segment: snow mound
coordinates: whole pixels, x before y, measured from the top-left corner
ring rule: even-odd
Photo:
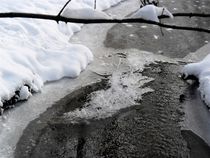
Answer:
[[[143,7],[138,10],[136,11],[138,12],[136,12],[129,17],[134,18],[141,18],[147,20],[156,21],[154,22],[159,22],[158,16],[162,15],[166,15],[170,17],[171,18],[173,18],[173,15],[164,7],[157,7],[153,5],[147,5]]]
[[[19,96],[19,100],[27,100],[32,94],[30,92],[28,87],[27,86],[23,86],[20,90],[19,94],[20,92]]]
[[[85,19],[113,19],[110,16],[105,13],[101,11],[95,10],[91,8],[74,9],[71,9],[67,8],[67,10],[66,8],[62,14],[62,16],[69,18],[73,18],[78,19],[82,18]]]
[[[184,66],[183,71],[184,77],[186,78],[191,75],[192,75],[198,78],[199,80],[199,91],[201,92],[201,96],[205,103],[210,107],[210,54],[206,56],[202,61],[195,63],[188,64]]]
[[[0,20],[0,96],[0,106],[3,106],[3,103],[16,95],[16,91],[19,90],[21,95],[20,99],[29,99],[30,93],[24,85],[29,86],[32,92],[40,92],[45,82],[58,80],[64,77],[69,77],[73,78],[78,76],[81,72],[85,70],[89,63],[93,62],[93,54],[87,47],[77,44],[71,44],[68,42],[70,37],[76,32],[80,31],[82,25],[70,23],[66,24],[62,22],[58,24],[54,21],[44,20],[26,19],[16,18],[18,19],[6,18]],[[1,12],[28,12],[35,13],[52,14],[56,15],[67,1],[65,0],[46,0],[44,3],[40,0],[31,0],[29,1],[19,0],[17,4],[16,0],[2,0],[0,7]],[[122,0],[103,0],[97,1],[97,11],[93,12],[94,1],[90,0],[72,0],[66,8],[63,14],[68,13],[70,9],[75,10],[80,10],[83,15],[94,16],[95,19],[97,16],[106,17],[105,13],[101,12],[102,9],[106,9],[119,2]]]

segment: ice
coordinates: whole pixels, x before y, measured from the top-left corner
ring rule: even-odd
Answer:
[[[145,93],[152,92],[153,90],[149,88],[141,88],[144,84],[149,82],[152,80],[147,77],[143,76],[140,74],[137,75],[133,74],[126,74],[122,76],[116,72],[115,72],[112,77],[110,82],[112,87],[107,90],[103,90],[97,91],[92,93],[90,97],[91,101],[86,103],[82,109],[78,108],[76,110],[69,112],[64,115],[67,119],[73,123],[77,123],[82,120],[86,122],[91,119],[100,119],[110,117],[121,109],[132,106],[136,104],[136,100],[141,100],[141,96]]]
[[[190,75],[192,75],[198,78],[199,80],[199,90],[201,94],[201,96],[205,103],[210,107],[210,55],[209,53],[202,61],[195,63],[191,63],[184,66],[183,71],[184,77],[186,78]]]
[[[139,9],[133,14],[129,17],[134,18],[140,18],[153,21],[158,22],[159,22],[158,16],[162,15],[166,15],[170,17],[171,18],[173,18],[173,15],[164,7],[157,7],[153,5],[147,5]]]
[[[150,78],[141,74],[145,67],[146,66],[157,61],[170,62],[175,63],[172,59],[167,58],[160,55],[155,55],[152,53],[144,51],[137,51],[130,49],[126,61],[129,66],[129,70],[125,72],[121,72],[119,69],[113,73],[110,79],[110,88],[106,90],[101,90],[91,93],[90,97],[90,101],[85,103],[82,108],[78,108],[73,111],[68,112],[64,114],[65,119],[66,119],[72,123],[78,123],[82,121],[87,122],[93,119],[103,119],[111,116],[119,112],[119,110],[139,104],[140,103],[136,102],[142,99],[142,95],[146,93],[153,92],[152,88],[144,87],[145,84],[153,81],[153,78]],[[119,64],[116,66],[119,67]]]

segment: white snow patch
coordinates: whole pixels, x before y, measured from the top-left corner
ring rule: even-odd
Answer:
[[[132,34],[129,34],[129,37],[134,37],[136,35]]]
[[[31,92],[30,92],[28,87],[26,86],[24,86],[20,89],[19,100],[26,100],[32,95]]]
[[[153,35],[154,39],[157,39],[155,40],[159,39],[159,36],[158,35]]]
[[[164,7],[157,7],[153,5],[147,5],[143,7],[138,10],[133,14],[132,13],[131,18],[140,18],[153,21],[158,22],[159,22],[158,16],[163,15],[167,15],[171,18],[173,18],[173,15]]]
[[[2,102],[9,99],[15,95],[15,91],[19,89],[24,85],[28,85],[32,90],[36,92],[40,91],[44,83],[50,81],[58,80],[64,77],[77,77],[87,66],[93,59],[93,54],[87,47],[77,44],[70,44],[68,41],[73,34],[81,30],[81,24],[76,24],[70,23],[66,24],[60,21],[58,25],[55,21],[43,20],[39,20],[19,18],[15,19],[10,18],[0,19],[0,106],[2,106]],[[17,0],[2,0],[0,7],[1,12],[29,12],[34,13],[57,14],[66,2],[66,0],[48,0],[44,1],[38,0],[31,0],[29,1],[19,0],[17,4]],[[103,0],[97,1],[97,10],[93,10],[94,0],[72,0],[66,8],[63,13],[66,16],[72,16],[70,9],[76,13],[75,16],[79,16],[91,18],[91,17],[95,18],[99,17],[104,18],[110,17],[101,11],[115,5],[122,0]],[[29,93],[24,97],[28,97]]]
[[[134,25],[130,24],[126,24],[127,27],[132,27]]]
[[[201,61],[196,63],[192,63],[185,65],[183,69],[183,73],[185,76],[186,77],[190,75],[192,75],[196,76],[199,80],[199,90],[201,94],[201,96],[205,103],[210,107],[210,54],[209,54]]]
[[[142,24],[141,28],[147,28],[149,26],[143,25]]]
[[[165,29],[170,32],[173,31],[173,30],[174,29],[170,28]]]

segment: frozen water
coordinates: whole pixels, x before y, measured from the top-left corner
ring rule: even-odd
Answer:
[[[90,95],[90,102],[85,103],[82,108],[78,108],[73,111],[68,112],[63,115],[69,121],[73,123],[77,123],[81,121],[87,122],[92,119],[101,119],[109,117],[116,113],[120,110],[138,104],[136,101],[141,99],[142,95],[149,92],[154,91],[148,87],[143,88],[144,84],[152,81],[154,79],[144,76],[142,76],[141,73],[144,69],[146,65],[148,65],[157,61],[170,62],[175,62],[165,57],[159,55],[155,55],[149,52],[132,50],[128,50],[128,54],[127,61],[124,63],[129,65],[129,71],[122,71],[118,69],[113,74],[110,80],[111,87],[106,90],[102,90],[94,92]]]
[[[65,116],[69,120],[73,123],[77,123],[78,121],[83,120],[87,121],[90,119],[97,119],[106,118],[111,116],[121,109],[131,106],[135,105],[136,103],[135,101],[141,99],[141,95],[148,92],[152,92],[152,89],[148,88],[141,88],[144,84],[150,82],[151,80],[144,76],[141,76],[141,74],[136,75],[134,74],[127,74],[122,76],[116,72],[113,75],[110,82],[112,87],[107,90],[103,90],[97,91],[92,93],[90,97],[91,101],[86,103],[82,109],[77,109],[73,111],[66,113]]]
[[[22,105],[8,111],[2,116],[0,116],[0,158],[12,158],[15,146],[23,131],[29,122],[36,118],[55,102],[77,88],[84,85],[96,82],[96,78],[91,78],[90,72],[87,71],[80,75],[78,80],[74,80],[64,79],[60,81],[47,84],[43,87],[43,83],[49,81],[58,79],[65,76],[69,76],[73,72],[75,76],[79,74],[80,70],[84,70],[87,64],[92,61],[93,56],[89,49],[83,45],[71,44],[68,42],[73,33],[80,31],[81,25],[74,24],[70,23],[66,24],[47,21],[26,19],[0,19],[0,54],[1,58],[0,71],[0,85],[4,88],[3,84],[8,83],[8,85],[14,86],[10,92],[8,87],[0,90],[1,95],[7,98],[14,93],[15,88],[20,89],[25,85],[30,85],[33,91],[42,91],[42,94],[35,94],[29,101],[22,103]],[[57,14],[62,7],[66,2],[66,0],[46,0],[44,3],[40,0],[22,1],[24,0],[15,1],[17,0],[2,0],[0,8],[2,12],[8,12],[13,11],[41,13]],[[113,5],[120,1],[115,1],[101,0],[102,6],[100,8],[108,9],[109,4]],[[74,0],[77,2],[83,2],[79,7],[90,5],[90,0]],[[22,91],[23,98],[27,97],[28,92],[25,87]],[[4,83],[2,76],[6,75]],[[1,93],[4,89],[7,94]],[[90,34],[82,34],[86,37]],[[105,1],[106,6],[102,5]],[[17,78],[13,78],[14,74]],[[101,6],[97,4],[98,8]]]

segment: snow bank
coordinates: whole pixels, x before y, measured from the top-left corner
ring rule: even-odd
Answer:
[[[147,20],[156,21],[154,22],[159,22],[158,16],[162,15],[166,15],[170,17],[171,18],[173,18],[173,15],[164,7],[157,7],[153,5],[147,5],[143,7],[138,10],[138,11],[131,15],[131,18],[141,18]]]
[[[202,61],[195,63],[187,64],[183,69],[183,73],[185,78],[186,78],[190,75],[192,75],[198,78],[199,80],[200,85],[199,86],[199,91],[201,92],[201,96],[205,103],[210,107],[210,55],[209,53]]]
[[[77,77],[87,66],[93,59],[93,54],[87,47],[77,44],[70,44],[68,41],[74,32],[80,31],[82,25],[70,23],[66,24],[61,22],[59,25],[53,21],[26,19],[8,19],[0,19],[0,106],[2,106],[4,101],[9,100],[11,97],[16,95],[18,90],[20,92],[19,96],[19,100],[27,99],[31,95],[31,91],[37,92],[40,91],[44,83],[48,81],[58,80],[63,77]],[[57,14],[66,2],[66,0],[45,0],[44,2],[40,0],[32,0],[28,1],[20,0],[19,1],[13,0],[1,0],[0,12],[29,12],[34,13]],[[90,11],[93,6],[93,0],[72,0],[67,7],[66,10],[73,9],[84,9],[82,13]],[[121,1],[122,0],[99,0],[97,4],[97,13],[102,13],[99,15],[104,15],[106,14],[100,11],[109,7]],[[65,15],[68,16],[68,11]],[[89,14],[91,17],[93,14]]]

